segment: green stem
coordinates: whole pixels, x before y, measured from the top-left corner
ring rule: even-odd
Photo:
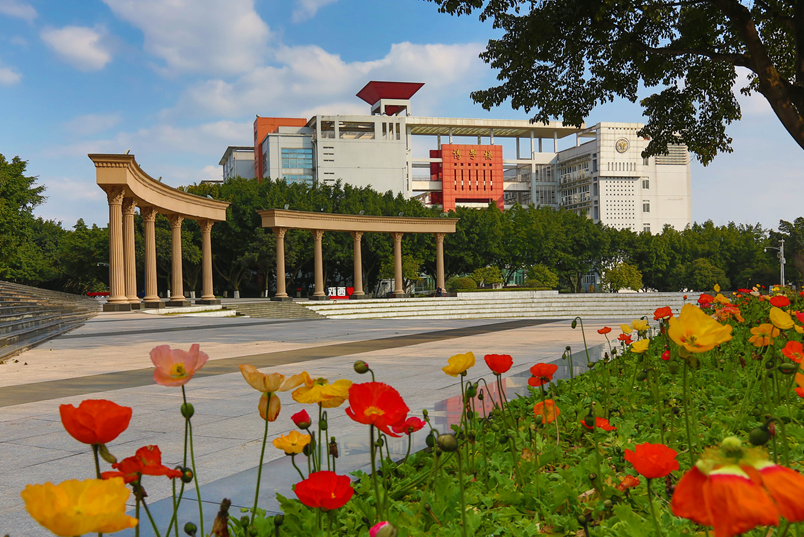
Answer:
[[[332,513],[330,510],[327,514],[328,528],[328,536],[331,537],[332,535]]]
[[[197,499],[199,510],[199,524],[201,532],[201,535],[204,535],[204,523],[202,499],[200,492],[200,486],[198,481],[194,456],[193,440],[191,419],[188,417],[186,421],[188,429],[189,446],[191,465],[192,463],[193,479],[195,484]],[[185,404],[187,404],[185,388],[186,387],[182,386],[182,394]]]
[[[321,442],[322,430],[321,426],[323,413],[323,408],[321,403],[319,403],[319,418],[318,425],[319,423],[318,432],[318,447],[317,445],[318,453],[317,459],[318,461],[318,465],[317,467],[320,471],[322,468],[322,452],[323,446]]]
[[[171,480],[172,482],[172,490],[173,494],[172,498],[173,502],[173,515],[171,519],[170,523],[166,532],[166,535],[169,536],[171,528],[175,519],[177,515],[177,507],[176,486],[176,482],[175,478]],[[175,533],[176,537],[178,537],[178,523],[175,529]]]
[[[161,537],[161,535],[152,516],[145,500],[143,498],[142,502],[143,508],[144,508],[150,522],[155,533],[157,537]]]
[[[293,453],[295,454],[291,454],[291,458],[293,467],[296,469],[299,474],[301,479],[303,480],[305,479],[303,474],[296,464],[295,461],[295,455],[297,454]]]
[[[370,427],[370,442],[369,446],[370,448],[372,476],[372,481],[375,499],[375,503],[377,510],[375,522],[379,522],[382,521],[382,508],[377,477],[376,460],[376,451],[374,430],[375,426],[372,424]]]
[[[404,458],[402,462],[406,462],[411,450],[412,440],[412,434],[408,433],[408,446],[405,457]]]
[[[652,498],[651,483],[652,479],[648,478],[647,481],[647,488],[649,505],[652,517],[655,527],[658,537],[664,537],[657,517],[655,511]]]
[[[695,462],[694,451],[691,434],[691,429],[689,411],[689,397],[688,374],[689,363],[685,358],[684,362],[683,379],[683,402],[686,434],[688,445],[688,451],[690,459],[690,467],[694,466]]]
[[[515,473],[517,482],[521,488],[523,486],[522,479],[520,474],[517,455],[518,453],[518,449],[516,440],[518,433],[517,423],[503,390],[501,376],[497,374],[497,382],[503,403],[503,417],[506,422],[506,409],[510,417],[512,423],[511,428],[511,437],[513,448],[511,451],[513,462],[513,469]]]
[[[94,457],[94,461],[96,473],[96,479],[101,479],[101,475],[99,461],[99,444],[92,444],[92,448]]]
[[[597,436],[598,430],[597,423],[594,424],[592,435],[595,454],[595,459],[597,471],[597,478],[593,484],[598,491],[599,495],[603,498],[603,488],[597,484],[603,482],[602,465],[601,466],[600,454]]]
[[[266,415],[264,431],[264,435],[262,443],[261,454],[259,463],[257,480],[255,492],[254,506],[251,513],[251,520],[250,524],[253,525],[254,520],[258,503],[261,479],[261,476],[263,465],[265,449],[267,441],[268,425],[269,424],[267,412],[266,410]],[[267,408],[270,408],[270,401],[272,396],[272,392],[267,392]]]
[[[140,499],[139,494],[135,494],[135,517],[139,522],[140,518]],[[138,523],[135,527],[135,537],[139,537],[140,533],[140,524]]]
[[[462,529],[462,533],[463,537],[467,537],[466,509],[465,500],[462,460],[461,458],[460,449],[456,450],[458,466],[458,475],[460,494]]]

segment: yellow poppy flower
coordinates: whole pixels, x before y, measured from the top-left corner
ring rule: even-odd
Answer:
[[[646,331],[649,329],[649,325],[647,321],[643,319],[639,319],[632,321],[631,325],[635,330],[640,331]]]
[[[804,328],[798,325],[794,325],[794,328],[796,332],[800,334],[804,334]]]
[[[471,352],[454,355],[448,359],[448,365],[442,368],[445,373],[453,377],[456,377],[462,373],[475,365],[475,355]]]
[[[272,422],[276,420],[281,410],[281,403],[278,395],[269,392],[269,393],[263,393],[259,401],[258,406],[259,413],[262,419]],[[270,393],[270,404],[269,401],[269,395]]]
[[[645,352],[648,348],[650,343],[650,339],[643,339],[635,342],[630,346],[630,350],[635,353],[639,353],[640,354]]]
[[[632,331],[633,330],[631,325],[625,324],[620,324],[620,327],[623,333],[626,334],[630,334]]]
[[[310,443],[311,439],[310,435],[306,434],[300,434],[298,431],[294,430],[288,434],[274,439],[272,443],[276,448],[284,451],[288,455],[301,453],[306,445]]]
[[[126,501],[131,494],[120,477],[107,480],[88,479],[83,481],[73,480],[65,481],[57,485],[50,483],[42,485],[27,485],[21,494],[27,511],[37,522],[56,535],[63,537],[73,537],[91,533],[112,533],[137,526],[138,520],[126,515]]]
[[[771,322],[778,328],[786,330],[787,329],[793,328],[795,324],[790,315],[777,307],[772,307],[769,314]]]
[[[714,296],[713,301],[722,305],[726,305],[731,304],[730,300],[723,295],[719,293],[717,293],[715,297]]]
[[[773,338],[777,337],[780,333],[780,330],[770,323],[765,323],[750,329],[750,331],[753,335],[747,340],[756,347],[763,347],[773,344]]]
[[[732,339],[732,326],[720,324],[698,308],[691,304],[685,304],[682,308],[680,315],[669,320],[668,336],[676,343],[691,352],[698,353],[709,351],[715,347]]]
[[[341,379],[330,384],[327,379],[322,378],[312,379],[306,372],[302,373],[304,385],[298,388],[293,392],[292,396],[295,401],[305,404],[320,404],[324,408],[334,408],[340,406],[348,397],[349,389],[352,385],[352,381]]]
[[[713,289],[715,292],[716,293],[720,293],[721,289],[722,288],[718,285],[720,284],[715,284],[713,288]]]
[[[293,389],[300,385],[304,382],[306,373],[298,374],[286,379],[284,375],[276,373],[268,374],[261,373],[254,366],[248,365],[240,365],[239,367],[242,374],[247,383],[253,388],[263,393],[286,391]]]

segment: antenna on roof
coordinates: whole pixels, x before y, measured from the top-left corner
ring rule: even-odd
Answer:
[[[289,209],[290,205],[286,203],[284,206],[285,211],[286,210]]]
[[[398,215],[399,216],[401,217],[404,216],[404,212],[399,212]]]
[[[162,176],[159,176],[157,179],[157,181],[161,182],[162,180]]]
[[[359,215],[364,215],[365,210],[364,212],[364,210],[360,210],[359,213]]]
[[[130,149],[127,149],[124,154],[127,155],[129,155],[130,151]]]
[[[210,199],[215,199],[210,195],[206,195],[207,198]]]

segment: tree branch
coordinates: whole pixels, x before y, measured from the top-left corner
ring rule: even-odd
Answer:
[[[644,50],[651,53],[667,55],[675,55],[692,54],[707,57],[716,61],[721,61],[735,65],[751,68],[751,57],[743,54],[729,54],[719,53],[705,49],[689,48],[684,48],[662,47],[658,48],[644,46]]]

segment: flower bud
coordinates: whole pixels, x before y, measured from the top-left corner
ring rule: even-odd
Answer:
[[[668,370],[671,374],[675,374],[678,373],[680,367],[677,361],[673,361],[668,364]]]
[[[605,500],[603,503],[605,509],[609,510],[612,509],[613,505],[614,505],[612,501],[610,500]]]
[[[784,363],[779,366],[779,370],[782,374],[789,375],[796,373],[799,368],[798,364],[788,363]]]
[[[248,532],[249,537],[258,537],[258,530],[256,526],[250,526]]]
[[[573,319],[572,323],[571,324],[571,328],[574,329],[577,327],[577,319]]]
[[[477,386],[476,384],[472,384],[470,383],[466,389],[466,395],[468,398],[472,398],[476,396],[477,394]]]
[[[429,413],[427,409],[423,409],[422,412],[422,414],[425,419],[425,420],[429,418]]]
[[[298,428],[303,430],[307,430],[312,424],[312,420],[306,410],[301,410],[301,411],[291,416],[291,419]]]
[[[309,443],[303,447],[303,454],[308,457],[310,456],[310,448],[311,444]]]
[[[328,426],[327,419],[323,417],[319,423],[319,428],[321,431],[325,431],[328,430]]]
[[[194,414],[194,408],[192,404],[188,403],[183,403],[181,406],[181,412],[182,416],[186,419],[190,419]]]
[[[460,373],[461,378],[462,377],[466,377],[468,374],[469,373],[465,370]]]
[[[433,448],[436,444],[436,435],[434,431],[431,431],[431,433],[427,435],[426,440],[426,445],[431,448]]]
[[[180,467],[176,467],[183,473],[180,477],[183,483],[187,484],[193,481],[194,475],[192,469],[188,467]]]
[[[648,375],[647,371],[645,370],[643,370],[636,375],[636,380],[639,381],[644,381],[647,379]]]
[[[483,401],[484,399],[484,391],[481,389],[478,394],[478,400]]]
[[[583,515],[578,515],[576,518],[577,521],[580,525],[585,526],[587,525],[587,518]]]
[[[369,370],[369,366],[365,361],[361,360],[357,360],[354,364],[354,371],[359,374],[364,374],[368,372]]]
[[[398,531],[390,522],[384,521],[380,522],[371,528],[370,533],[370,537],[395,537],[398,535]]]
[[[197,530],[197,528],[195,524],[191,522],[189,522],[185,524],[184,528],[184,532],[188,535],[192,537],[195,537]]]
[[[508,435],[504,435],[499,439],[500,444],[504,444],[508,443],[509,439],[510,439]]]
[[[491,426],[492,431],[497,432],[501,431],[500,430],[500,426],[496,423],[492,423]]]
[[[240,520],[240,524],[242,528],[246,528],[249,526],[250,520],[249,516],[245,515],[243,516],[242,516]]]
[[[541,424],[543,421],[543,415],[541,414],[535,416],[535,423],[537,424]]]
[[[456,451],[458,447],[458,443],[456,437],[451,434],[443,434],[438,436],[437,444],[440,449],[445,452],[452,452]]]
[[[598,477],[596,473],[590,473],[588,476],[589,480],[592,482],[594,482],[597,478]]]
[[[595,427],[596,423],[595,417],[593,416],[591,412],[584,418],[584,424],[588,427],[592,428]]]
[[[282,526],[284,521],[284,514],[281,513],[274,516],[274,524],[277,528],[278,527]]]
[[[109,452],[105,444],[99,444],[99,454],[108,464],[113,464],[117,463],[117,459]]]
[[[773,359],[770,359],[766,361],[764,365],[767,370],[770,370],[774,368],[775,366]]]
[[[329,445],[329,454],[335,458],[338,458],[339,456],[338,446],[335,437],[332,437],[330,442]]]
[[[770,439],[771,435],[768,429],[765,425],[763,425],[752,430],[749,434],[749,441],[752,445],[757,446],[761,446],[766,444]]]

